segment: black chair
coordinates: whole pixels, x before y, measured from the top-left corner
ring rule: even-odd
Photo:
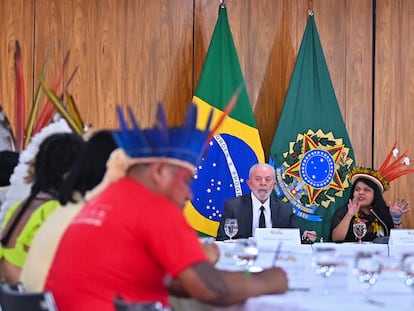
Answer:
[[[159,302],[139,302],[141,303],[133,302],[128,302],[122,299],[119,295],[114,298],[114,304],[116,311],[166,311],[170,309],[166,309],[162,307],[164,306]]]
[[[16,286],[18,287],[2,284],[0,292],[0,297],[1,311],[58,311],[54,298],[51,292],[46,291],[44,292],[26,292],[22,291],[22,287]]]

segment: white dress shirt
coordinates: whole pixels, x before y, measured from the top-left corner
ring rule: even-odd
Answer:
[[[260,208],[262,205],[264,208],[264,214],[265,218],[266,228],[272,228],[271,212],[270,207],[270,201],[269,197],[264,203],[262,203],[255,197],[253,193],[251,193],[252,203],[253,214],[252,227],[252,233],[253,237],[255,235],[255,231],[259,226],[259,220],[261,211]]]

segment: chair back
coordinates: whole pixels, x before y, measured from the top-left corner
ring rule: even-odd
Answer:
[[[3,284],[0,288],[0,299],[1,311],[58,311],[54,298],[51,292],[47,291],[43,292],[22,292],[20,288],[16,288],[7,284]]]
[[[119,296],[114,297],[114,302],[115,310],[118,311],[166,311],[170,310],[168,309],[163,308],[163,306],[161,302],[128,302],[124,300]]]

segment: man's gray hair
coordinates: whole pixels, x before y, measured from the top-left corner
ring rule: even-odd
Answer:
[[[250,179],[254,170],[259,167],[264,167],[268,168],[272,170],[274,179],[276,178],[275,168],[271,165],[267,163],[256,163],[250,168],[249,173],[249,179]]]

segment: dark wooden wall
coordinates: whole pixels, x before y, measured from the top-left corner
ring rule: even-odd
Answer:
[[[12,120],[14,113],[14,86],[13,57],[16,39],[20,41],[23,51],[28,106],[33,100],[34,87],[39,83],[38,74],[50,48],[47,83],[53,83],[62,65],[65,54],[70,51],[70,59],[64,81],[68,80],[71,72],[78,66],[77,73],[69,88],[79,106],[83,118],[97,129],[117,127],[114,110],[116,104],[131,105],[144,126],[151,124],[157,102],[163,100],[169,111],[169,122],[179,123],[196,86],[218,14],[218,1],[206,0],[2,0],[0,7],[0,102]],[[413,125],[414,75],[413,60],[414,0],[313,0],[315,18],[336,93],[354,149],[358,165],[377,167],[397,139],[402,149],[411,148],[414,154]],[[307,0],[227,0],[228,15],[246,84],[267,157],[306,22],[307,14]],[[406,176],[395,182],[391,190],[386,193],[387,200],[394,200],[397,195],[405,197],[414,204],[414,176]],[[403,219],[406,226],[414,228],[414,210]]]

